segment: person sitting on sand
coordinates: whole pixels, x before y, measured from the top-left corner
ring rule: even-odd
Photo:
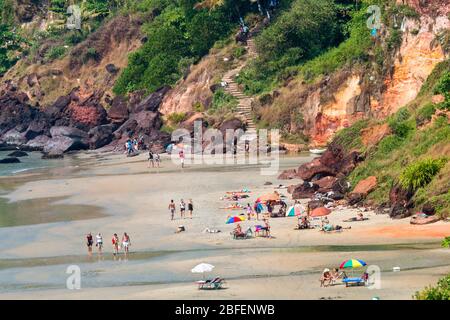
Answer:
[[[233,231],[233,232],[235,236],[239,236],[243,235],[242,228],[240,224],[237,224]]]
[[[320,279],[320,287],[326,287],[331,283],[332,277],[332,276],[329,269],[327,268],[325,268]],[[328,282],[328,284],[325,283]]]
[[[341,271],[340,273],[338,268],[334,268],[332,272],[331,273],[331,283],[333,283],[340,279],[344,279],[347,278],[345,271]]]
[[[302,216],[304,217],[301,217],[298,225],[298,229],[308,229],[310,228],[310,224],[308,219],[307,216]]]

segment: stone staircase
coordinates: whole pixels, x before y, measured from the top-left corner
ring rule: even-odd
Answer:
[[[246,56],[246,62],[238,66],[238,67],[227,72],[222,79],[222,81],[227,83],[227,86],[223,89],[228,93],[235,97],[238,101],[237,114],[243,121],[246,125],[246,129],[245,134],[250,138],[256,137],[256,126],[253,120],[252,113],[252,107],[251,107],[253,99],[242,92],[239,87],[235,80],[236,75],[243,69],[248,61],[257,57],[257,53],[255,45],[253,39],[248,39],[246,47],[247,51]]]

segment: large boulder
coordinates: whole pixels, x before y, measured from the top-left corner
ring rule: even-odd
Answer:
[[[132,107],[132,113],[138,113],[144,111],[150,111],[154,112],[158,111],[160,105],[165,95],[170,89],[170,87],[166,86],[160,88],[146,97],[139,103],[136,105]]]
[[[319,186],[313,183],[304,181],[305,182],[296,186],[292,191],[292,198],[295,199],[304,199],[312,197],[317,191],[319,188]]]
[[[219,129],[224,137],[226,136],[226,132],[227,130],[231,130],[235,131],[239,129],[245,130],[244,129],[244,125],[242,121],[240,119],[236,118],[231,118],[233,119],[226,120],[224,121],[220,124],[218,129]]]
[[[329,167],[326,166],[321,163],[320,158],[316,158],[311,161],[311,162],[303,164],[298,168],[297,173],[298,177],[305,181],[310,181],[313,177],[318,176],[333,176],[337,173],[334,170]]]
[[[79,150],[83,150],[89,148],[89,137],[87,133],[79,129],[73,127],[61,126],[55,126],[50,129],[51,139],[44,145],[43,152],[49,155],[59,155],[69,151]]]
[[[413,194],[411,191],[403,189],[400,184],[394,184],[391,189],[389,193],[390,206],[389,215],[392,218],[403,218],[408,217],[412,214],[412,210],[415,204],[411,200]]]
[[[17,145],[21,145],[25,143],[26,143],[26,139],[23,133],[14,128],[15,129],[12,129],[3,134],[2,139],[2,141],[6,142],[8,144]]]
[[[347,175],[356,167],[357,163],[363,160],[359,153],[356,151],[346,152],[343,147],[336,144],[331,144],[328,148],[319,158],[314,158],[311,162],[301,165],[298,169],[298,176],[302,179],[308,181],[315,179],[320,179],[327,176],[338,176],[342,177]]]
[[[34,150],[43,150],[45,146],[46,145],[47,145],[50,139],[50,137],[45,135],[40,135],[29,141],[25,145],[27,149]]]
[[[64,136],[64,137],[68,137],[74,139],[84,140],[84,142],[87,142],[88,137],[88,133],[79,129],[73,127],[61,126],[55,126],[50,129],[50,134],[52,138]]]
[[[313,182],[319,186],[318,192],[324,193],[332,190],[333,186],[335,185],[338,180],[338,178],[330,176],[327,176]]]
[[[25,93],[16,91],[8,87],[0,91],[0,136],[2,140],[12,144],[20,145],[25,143],[29,140],[34,138],[38,135],[48,133],[49,125],[49,121],[45,114],[38,109],[28,104],[28,97]]]
[[[288,170],[284,170],[278,177],[278,179],[283,180],[289,180],[297,178],[297,173],[296,169],[286,169]]]
[[[44,146],[43,150],[44,154],[51,155],[60,155],[66,152],[86,149],[88,148],[88,144],[79,139],[73,138],[66,136],[56,136],[49,140],[47,144]]]
[[[101,103],[102,92],[88,92],[79,88],[75,88],[71,93],[65,96],[58,98],[53,105],[46,110],[46,113],[51,120],[51,126],[64,126],[75,127],[82,130],[87,131],[94,127],[107,123],[107,114]]]
[[[371,176],[369,177],[358,182],[358,183],[355,187],[352,193],[359,194],[360,194],[364,197],[365,197],[372,191],[377,187],[377,179],[375,176]]]
[[[128,104],[126,100],[123,96],[118,96],[113,99],[111,108],[108,111],[108,117],[112,122],[121,124],[122,123],[127,120],[129,115]]]
[[[97,149],[102,147],[110,143],[114,137],[113,133],[116,127],[112,124],[107,124],[109,125],[104,125],[96,127],[91,129],[88,134],[89,136],[89,147],[92,149]]]

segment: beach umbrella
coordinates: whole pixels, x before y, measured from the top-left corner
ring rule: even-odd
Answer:
[[[298,206],[290,206],[286,213],[286,217],[290,217],[299,216],[302,214],[302,211],[300,207]]]
[[[331,210],[327,208],[323,207],[319,207],[311,211],[310,216],[312,217],[316,217],[325,216],[331,213]]]
[[[202,263],[196,266],[192,269],[191,270],[192,273],[199,273],[210,272],[216,267],[210,264],[204,263]]]
[[[210,264],[204,263],[202,263],[200,264],[196,266],[192,269],[191,270],[192,273],[202,273],[204,277],[204,274],[206,272],[210,272],[216,267]]]
[[[274,202],[280,201],[280,194],[276,192],[272,193],[270,193],[262,196],[257,199],[256,201],[259,202],[275,201]]]
[[[341,263],[340,267],[341,269],[348,268],[357,268],[361,267],[366,266],[366,263],[363,261],[359,259],[348,259]]]
[[[245,216],[233,216],[227,219],[226,224],[230,224],[240,222],[245,221]]]

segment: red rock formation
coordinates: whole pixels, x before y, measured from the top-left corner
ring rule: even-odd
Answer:
[[[377,178],[374,176],[369,176],[369,177],[360,181],[359,182],[355,187],[353,191],[353,193],[357,193],[361,194],[365,196],[372,191],[377,187]]]

